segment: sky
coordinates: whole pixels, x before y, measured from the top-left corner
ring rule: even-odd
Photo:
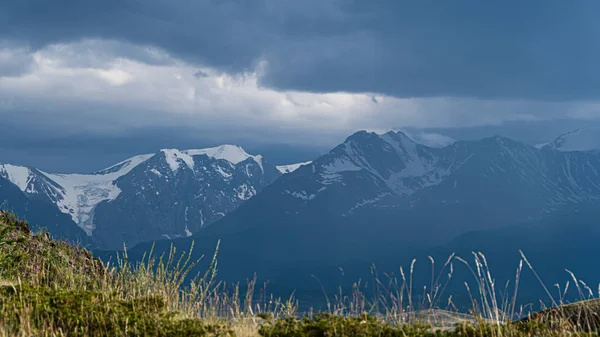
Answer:
[[[405,130],[418,141],[438,147],[458,139],[474,139],[500,134],[532,144],[552,140],[562,133],[583,126],[600,124],[600,20],[596,20],[600,1],[528,0],[483,1],[391,0],[53,0],[0,1],[0,162],[37,166],[51,172],[87,172],[97,170],[135,154],[155,152],[162,148],[196,148],[224,144],[239,144],[254,154],[260,153],[278,164],[309,160],[335,146],[353,132],[364,129],[372,131]]]

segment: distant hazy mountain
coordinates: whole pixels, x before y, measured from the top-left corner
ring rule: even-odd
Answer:
[[[383,135],[359,131],[325,155],[279,179],[251,202],[241,207],[220,222],[215,230],[237,231],[264,228],[271,230],[298,230],[316,235],[320,232],[345,235],[350,231],[359,236],[348,239],[371,238],[380,240],[383,233],[395,234],[393,241],[417,246],[441,243],[468,230],[497,227],[511,223],[540,219],[554,212],[597,204],[600,197],[600,154],[583,152],[562,152],[536,148],[499,136],[471,142],[457,142],[444,148],[432,148],[416,143],[402,133],[389,132]]]
[[[124,243],[129,246],[145,241],[189,236],[224,216],[257,193],[281,175],[280,170],[261,157],[248,154],[241,148],[230,144],[213,148],[181,151],[173,149],[166,149],[154,154],[136,156],[93,174],[50,174],[36,169],[5,164],[0,166],[0,176],[13,184],[0,187],[0,191],[17,190],[27,198],[6,197],[10,206],[22,207],[24,200],[39,202],[54,206],[54,210],[69,215],[71,228],[74,222],[101,248],[122,249]],[[28,211],[26,215],[30,217],[36,212]]]
[[[561,135],[551,142],[537,145],[538,148],[543,148],[561,151],[595,151],[600,150],[600,128],[596,127],[585,127],[565,133]]]

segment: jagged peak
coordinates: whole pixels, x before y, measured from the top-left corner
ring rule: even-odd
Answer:
[[[410,137],[404,131],[396,130],[391,130],[382,135],[385,135],[398,137],[409,140],[409,141],[414,142],[416,143],[417,142]]]
[[[405,133],[401,131],[396,131],[392,130],[384,134],[380,137],[388,142],[392,141],[396,143],[406,144],[410,144],[410,146],[414,146],[414,144],[419,144],[415,140],[410,137]]]
[[[345,139],[344,143],[349,143],[349,142],[365,140],[371,139],[379,137],[375,132],[370,132],[366,130],[361,130],[354,133]]]

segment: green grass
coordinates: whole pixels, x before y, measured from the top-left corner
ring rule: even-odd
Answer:
[[[27,224],[9,213],[0,210],[0,336],[152,336],[331,337],[462,336],[593,336],[600,328],[600,301],[592,300],[542,311],[521,321],[513,322],[517,310],[515,300],[521,267],[517,270],[514,297],[500,296],[492,278],[484,256],[475,253],[473,268],[464,260],[454,256],[450,257],[429,289],[425,288],[421,303],[413,303],[412,264],[408,274],[401,273],[401,280],[377,281],[379,292],[374,301],[368,301],[358,282],[352,293],[347,296],[341,293],[334,296],[327,313],[299,314],[294,299],[282,300],[272,298],[254,303],[254,282],[249,282],[247,294],[241,294],[238,287],[215,282],[217,249],[206,272],[198,275],[189,275],[190,270],[200,262],[191,260],[191,252],[178,252],[173,248],[167,254],[156,257],[150,251],[141,263],[130,263],[125,253],[113,266],[106,266],[88,251],[66,242],[52,240],[47,233],[32,233]],[[452,261],[463,262],[469,267],[476,281],[476,289],[468,289],[474,304],[470,315],[439,309],[445,286],[452,276]],[[183,285],[186,278],[192,281]]]
[[[437,329],[430,325],[419,323],[402,324],[394,326],[384,321],[365,314],[357,317],[345,317],[328,314],[319,314],[312,318],[305,318],[301,320],[293,319],[278,319],[262,325],[260,329],[261,336],[270,337],[312,337],[319,336],[342,337],[352,336],[371,337],[409,337],[426,336],[430,337],[439,336],[535,336],[539,335],[550,336],[559,335],[565,331],[549,331],[545,326],[533,323],[523,324],[507,324],[499,325],[481,322],[476,324],[470,323],[457,324],[451,329]]]
[[[0,335],[7,336],[234,336],[231,326],[226,320],[212,319],[200,319],[201,305],[212,289],[209,274],[196,279],[196,285],[186,290],[182,286],[187,270],[194,265],[183,253],[177,261],[173,250],[170,258],[157,260],[150,258],[143,264],[133,265],[122,258],[116,268],[107,268],[88,251],[66,242],[53,241],[46,233],[32,233],[26,223],[18,220],[11,214],[0,210]]]

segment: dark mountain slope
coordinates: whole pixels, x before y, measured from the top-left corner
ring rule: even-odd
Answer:
[[[11,211],[19,214],[22,219],[28,222],[34,231],[44,230],[52,233],[52,236],[58,239],[69,239],[74,242],[78,242],[83,244],[87,244],[87,237],[84,231],[77,226],[68,215],[58,211],[55,206],[42,200],[30,199],[15,185],[6,179],[0,177],[0,201],[2,201],[2,205],[1,209]]]

